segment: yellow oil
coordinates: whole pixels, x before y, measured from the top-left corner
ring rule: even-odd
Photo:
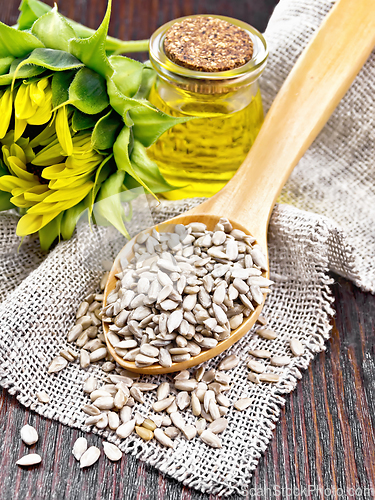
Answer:
[[[158,165],[162,174],[169,183],[181,188],[164,194],[167,199],[173,200],[191,197],[210,197],[221,189],[233,176],[245,157],[253,143],[259,131],[263,121],[263,108],[259,89],[247,105],[238,111],[233,111],[220,96],[205,96],[205,102],[199,102],[187,93],[182,98],[183,102],[179,103],[177,112],[175,101],[173,107],[161,98],[154,86],[148,99],[160,109],[170,115],[177,116],[194,116],[199,118],[175,126],[161,136],[157,142],[148,149],[148,154]]]

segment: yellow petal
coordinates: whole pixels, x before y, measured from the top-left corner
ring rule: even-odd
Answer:
[[[33,103],[30,97],[30,85],[21,84],[17,92],[15,100],[15,117],[21,120],[25,120],[33,116],[37,108],[37,105]]]
[[[15,116],[15,121],[14,140],[16,141],[20,139],[26,128],[27,124],[27,120],[25,119],[20,119],[16,117]]]
[[[42,174],[43,178],[48,179],[57,179],[61,177],[62,171],[63,173],[65,169],[66,171],[65,163],[60,163],[58,164],[52,165],[43,169]]]
[[[42,185],[40,184],[24,192],[24,198],[26,201],[30,201],[35,202],[32,204],[38,203],[42,201],[49,195],[50,191],[49,187],[46,185]]]
[[[8,130],[12,114],[12,94],[9,88],[8,88],[3,95],[0,100],[0,114],[1,118],[0,123],[0,139],[4,138]]]
[[[48,84],[48,79],[44,78],[35,83],[30,84],[30,97],[34,104],[38,106],[42,106],[42,105],[45,100],[46,96],[45,89],[47,88]]]
[[[26,200],[23,194],[21,194],[17,196],[13,196],[10,200],[14,205],[20,208],[28,208],[34,205],[34,203]]]
[[[69,127],[67,111],[67,106],[63,106],[57,110],[56,121],[55,119],[56,132],[59,142],[63,150],[65,155],[69,156],[73,154],[73,143]]]
[[[26,170],[26,165],[18,158],[14,156],[9,156],[8,159],[9,164],[9,168],[13,173],[14,175],[23,180],[32,182],[33,181],[34,181],[34,185],[37,181],[37,178],[31,173]]]
[[[25,236],[36,232],[46,225],[61,212],[57,212],[46,215],[34,215],[29,213],[29,212],[23,216],[19,221],[17,227],[16,234],[19,236]]]
[[[69,189],[74,189],[72,188],[78,187],[89,181],[92,176],[92,174],[87,175],[86,174],[79,176],[75,176],[67,178],[60,178],[51,180],[48,185],[50,189],[56,190],[65,189],[69,187]]]
[[[55,191],[50,194],[46,200],[46,202],[50,203],[59,202],[64,202],[73,199],[78,203],[82,198],[86,196],[93,186],[95,184],[92,182],[88,182],[78,187],[70,189],[62,189]]]
[[[5,175],[0,177],[0,190],[14,193],[13,192],[14,189],[19,188],[26,190],[33,187],[35,185],[35,181],[27,181],[11,175]]]
[[[19,159],[25,164],[27,163],[26,158],[26,156],[22,148],[17,144],[15,143],[11,145],[10,150],[10,156],[12,157],[16,157]]]
[[[38,107],[38,108],[33,116],[26,121],[31,125],[41,125],[45,124],[50,121],[52,114],[52,94],[50,94],[46,99],[43,105],[43,106]]]

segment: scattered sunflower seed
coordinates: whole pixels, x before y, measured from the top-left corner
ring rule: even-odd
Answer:
[[[30,446],[34,444],[38,441],[38,434],[35,428],[34,427],[27,424],[27,425],[23,426],[21,429],[20,433],[22,441],[26,444]]]
[[[20,458],[16,463],[16,465],[23,466],[25,467],[35,465],[41,463],[42,460],[40,455],[38,454],[28,454]]]
[[[95,446],[91,446],[83,453],[80,459],[80,468],[84,468],[89,467],[95,463],[99,458],[101,453],[99,449]]]
[[[72,450],[72,454],[73,454],[77,461],[79,461],[84,453],[86,452],[87,448],[87,439],[83,437],[79,437],[75,442]]]

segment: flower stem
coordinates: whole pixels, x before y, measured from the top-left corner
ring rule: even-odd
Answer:
[[[115,42],[116,47],[114,47],[114,54],[130,53],[137,52],[144,52],[148,51],[149,41],[148,39],[144,40],[128,41],[121,41],[116,39],[112,39],[112,37],[107,37],[107,41],[109,40]]]

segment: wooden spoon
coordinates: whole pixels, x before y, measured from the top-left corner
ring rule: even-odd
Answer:
[[[273,103],[257,138],[245,160],[231,181],[217,194],[199,206],[155,228],[160,231],[171,230],[170,224],[187,224],[194,221],[204,222],[209,230],[213,229],[220,217],[227,217],[234,226],[252,235],[267,253],[267,232],[268,222],[278,195],[295,166],[316,137],[351,84],[375,45],[375,0],[339,0],[326,17],[316,34],[302,53],[280,90]],[[225,340],[220,342],[216,347],[205,351],[187,361],[173,364],[168,369],[157,365],[140,368],[118,356],[107,339],[108,325],[103,323],[104,333],[109,351],[118,364],[129,370],[146,374],[155,374],[179,371],[199,364],[217,355],[228,348],[246,334],[254,324],[262,309],[263,303]],[[106,287],[104,304],[109,293],[115,286],[116,281],[115,274],[120,272],[120,255],[125,256],[130,260],[135,239],[132,239],[123,249],[115,261]]]

